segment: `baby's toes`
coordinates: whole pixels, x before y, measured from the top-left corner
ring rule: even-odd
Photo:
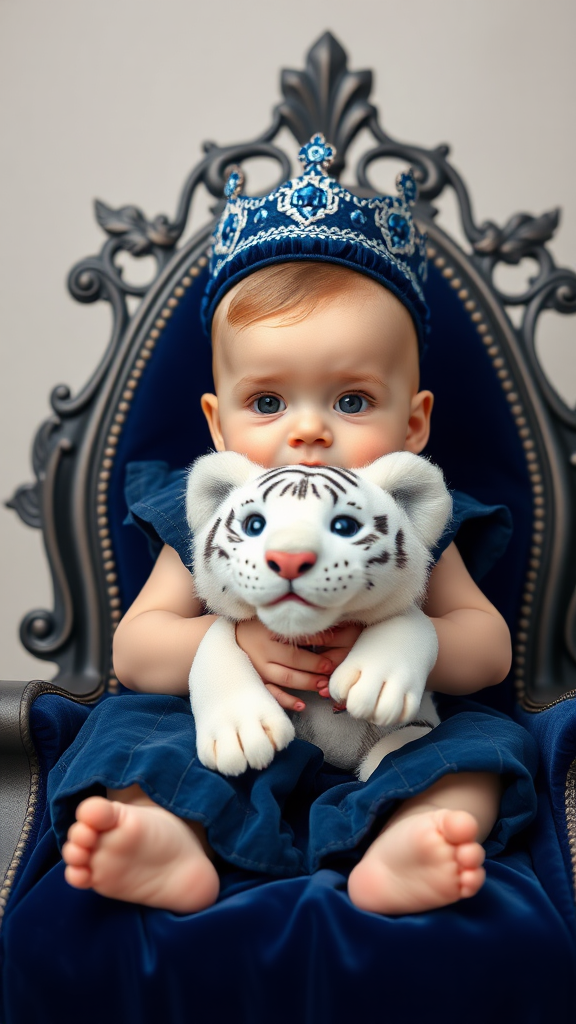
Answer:
[[[475,869],[462,871],[460,875],[460,892],[461,898],[469,898],[475,895],[483,885],[486,877],[486,872],[484,868],[480,867]]]
[[[66,841],[62,848],[62,857],[66,864],[75,867],[88,866],[91,856],[91,850],[70,841]]]
[[[466,811],[443,809],[436,813],[436,825],[447,841],[456,846],[472,844],[476,838],[478,831],[478,824],[473,815]]]
[[[64,874],[65,880],[73,887],[81,889],[86,889],[91,887],[92,881],[91,871],[85,867],[78,867],[70,865],[67,865]]]
[[[81,821],[77,821],[68,829],[67,837],[68,841],[88,850],[92,849],[95,845],[98,837],[98,833],[95,829]]]
[[[457,862],[459,866],[462,870],[473,870],[482,866],[485,858],[485,852],[482,846],[478,843],[466,843],[456,847],[455,853]]]
[[[113,801],[108,800],[103,797],[95,796],[86,799],[79,804],[76,810],[76,816],[78,821],[83,823],[97,832],[107,831],[117,825],[119,812],[121,805]]]

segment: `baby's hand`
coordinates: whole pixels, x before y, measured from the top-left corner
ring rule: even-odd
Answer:
[[[323,696],[328,696],[328,685],[330,676],[336,667],[345,659],[363,628],[355,624],[345,624],[307,639],[307,645],[326,646],[326,651],[321,654],[315,654],[292,643],[278,640],[258,619],[254,619],[237,623],[236,632],[237,643],[245,652],[270,692],[285,710],[301,711],[306,706],[297,697],[285,691],[283,687],[299,690],[316,690]]]

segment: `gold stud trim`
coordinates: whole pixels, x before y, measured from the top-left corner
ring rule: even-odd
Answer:
[[[119,692],[119,682],[117,678],[114,674],[111,674],[108,679],[107,688],[109,693],[116,694]]]
[[[565,799],[566,818],[568,835],[568,840],[573,873],[574,893],[576,897],[576,760],[574,760],[569,767],[566,778]]]
[[[207,257],[201,256],[192,267],[188,268],[181,279],[177,281],[137,354],[114,412],[98,474],[96,511],[99,543],[108,601],[108,611],[112,634],[122,616],[122,603],[118,583],[117,566],[112,549],[106,499],[109,482],[119,439],[131,407],[132,400],[164,329],[186,293],[208,262]],[[106,689],[113,694],[119,691],[118,680],[111,667]]]
[[[461,269],[450,266],[448,259],[433,246],[428,246],[428,257],[453,287],[481,338],[507,400],[523,448],[533,496],[532,546],[530,550],[529,569],[526,573],[519,617],[514,660],[514,673],[519,697],[523,698],[527,644],[533,623],[534,607],[534,595],[542,563],[542,545],[546,524],[545,501],[541,470],[535,449],[536,445],[525,409],[513,382],[513,375],[502,350],[491,331],[491,327],[482,311],[458,275]],[[569,460],[576,467],[576,451]]]

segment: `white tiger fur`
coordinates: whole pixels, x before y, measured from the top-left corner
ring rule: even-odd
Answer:
[[[194,536],[194,577],[197,594],[219,618],[210,628],[199,646],[190,674],[190,695],[196,726],[198,755],[203,764],[226,775],[239,775],[249,767],[263,769],[297,735],[321,746],[329,763],[357,772],[361,780],[368,778],[386,753],[427,732],[440,721],[425,683],[437,657],[437,638],[432,624],[418,606],[426,587],[431,551],[450,517],[451,501],[439,469],[423,458],[403,452],[387,455],[360,470],[296,465],[264,470],[237,453],[225,452],[200,457],[189,472],[186,497],[187,519]],[[302,693],[307,709],[289,717],[270,694],[244,652],[235,643],[235,622],[256,616],[274,633],[299,642],[340,622],[355,621],[366,626],[345,660],[332,674],[329,689],[334,701],[346,703],[347,713],[335,714],[332,702],[314,693]],[[359,528],[352,536],[340,535],[351,531],[350,517]],[[245,529],[262,529],[259,535],[249,536]],[[340,534],[334,533],[334,521],[340,520]]]

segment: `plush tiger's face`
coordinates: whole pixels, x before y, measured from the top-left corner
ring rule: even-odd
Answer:
[[[350,618],[368,624],[406,610],[425,590],[431,547],[439,537],[449,516],[450,502],[440,471],[425,460],[405,452],[382,457],[369,467],[353,471],[334,467],[293,465],[264,471],[235,453],[219,453],[199,459],[190,473],[187,496],[188,520],[195,536],[194,576],[197,593],[212,611],[239,620],[257,615],[272,631],[289,638],[311,635]]]

